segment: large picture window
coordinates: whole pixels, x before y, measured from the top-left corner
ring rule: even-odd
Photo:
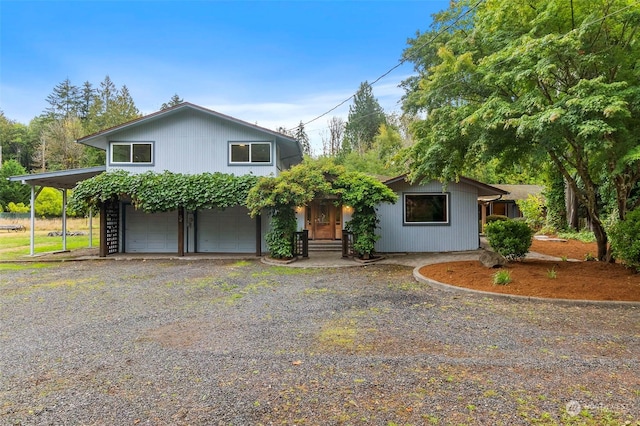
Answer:
[[[153,144],[150,142],[112,142],[111,147],[110,164],[153,164]]]
[[[449,224],[449,217],[448,194],[436,193],[404,193],[404,224],[411,225],[426,225]]]
[[[245,164],[250,163],[267,164],[272,163],[271,154],[271,142],[231,142],[229,145],[229,149],[230,163],[235,164]]]

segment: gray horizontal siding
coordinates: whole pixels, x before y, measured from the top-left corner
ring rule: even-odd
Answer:
[[[378,233],[381,237],[376,244],[376,252],[440,252],[474,250],[479,247],[477,203],[477,191],[474,187],[464,184],[449,183],[445,191],[449,193],[450,225],[403,226],[403,207],[402,192],[422,192],[439,193],[443,192],[442,184],[436,181],[427,184],[412,186],[404,182],[395,183],[390,186],[399,196],[398,201],[395,205],[385,204],[378,207],[378,215],[380,222]]]
[[[124,169],[136,173],[152,170],[159,172],[166,170],[179,173],[188,173],[219,172],[240,175],[251,173],[258,176],[277,174],[277,168],[275,162],[271,165],[232,166],[228,165],[228,141],[269,141],[275,144],[273,136],[192,110],[188,110],[139,126],[127,129],[109,136],[111,141],[154,141],[154,166],[113,166],[108,169]]]

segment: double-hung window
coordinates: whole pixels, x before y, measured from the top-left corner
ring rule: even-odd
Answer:
[[[272,146],[271,142],[229,142],[229,160],[230,164],[272,164]]]
[[[445,225],[449,224],[449,193],[403,193],[404,211],[403,223],[406,225]]]
[[[110,163],[113,164],[133,164],[148,165],[153,164],[153,144],[150,142],[111,142]]]

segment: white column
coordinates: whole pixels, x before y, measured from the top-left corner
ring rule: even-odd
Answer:
[[[34,256],[35,252],[35,197],[36,199],[35,190],[35,186],[31,185],[30,213],[30,256]]]
[[[62,203],[62,250],[66,252],[66,247],[67,227],[66,214],[67,194],[67,190],[65,189],[61,189],[63,198]]]

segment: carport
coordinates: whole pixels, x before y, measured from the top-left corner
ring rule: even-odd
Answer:
[[[66,252],[66,217],[67,191],[73,188],[80,182],[100,174],[106,171],[106,166],[98,166],[96,167],[39,173],[26,175],[12,176],[7,179],[10,181],[20,182],[31,186],[30,213],[30,256],[34,256],[35,252],[35,200],[44,187],[49,187],[61,190],[63,195],[62,218],[62,239],[63,245],[62,250]],[[92,242],[92,232],[91,219],[92,215],[90,213],[90,237],[89,241]]]

